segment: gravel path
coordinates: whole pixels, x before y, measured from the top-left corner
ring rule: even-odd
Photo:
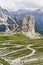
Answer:
[[[34,55],[35,51],[33,48],[30,47],[33,45],[27,45],[26,48],[22,49],[15,51],[8,53],[2,56],[5,56],[12,53],[17,52],[23,50],[27,48],[28,49],[32,51],[30,54],[25,56],[19,57],[18,58],[14,60],[10,60],[3,57],[1,57],[11,65],[22,65],[21,61],[22,63],[23,61],[22,62],[21,60],[29,57],[33,55]],[[31,61],[34,59],[30,59],[28,61],[32,60]],[[26,60],[23,62],[27,62],[27,60]],[[35,58],[34,60],[36,60]]]

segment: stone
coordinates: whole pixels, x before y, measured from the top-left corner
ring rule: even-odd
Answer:
[[[25,33],[26,36],[30,38],[34,38],[35,34],[35,21],[34,16],[25,16],[23,19],[22,25],[22,29],[23,33]]]

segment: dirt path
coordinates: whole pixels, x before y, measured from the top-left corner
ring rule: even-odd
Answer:
[[[18,58],[13,61],[15,62],[20,62],[22,58],[23,59],[29,57],[33,55],[34,55],[35,51],[32,47],[31,49],[31,45],[27,45],[27,47],[26,45],[27,49],[31,50],[32,52],[28,55],[21,57]]]
[[[20,64],[21,65],[21,59],[24,59],[30,57],[30,56],[34,55],[35,51],[33,48],[31,48],[32,45],[27,45],[25,49],[27,48],[28,49],[32,51],[29,55],[23,56],[22,57],[19,57],[17,59],[14,60],[9,60],[3,57],[2,57],[4,60],[7,61],[10,65],[19,65]],[[18,51],[24,50],[24,49],[21,49],[21,50],[13,51],[13,52],[8,53],[2,56],[8,55],[8,54],[11,54],[11,53],[18,52]],[[27,62],[27,60],[24,61],[24,62]],[[33,60],[31,59],[31,60]],[[22,62],[23,62],[23,61]]]
[[[9,54],[18,52],[24,50],[26,50],[26,48],[25,48],[18,50],[14,51],[1,55],[0,56],[1,57],[9,55]]]

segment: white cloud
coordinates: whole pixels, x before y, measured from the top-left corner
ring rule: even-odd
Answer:
[[[25,9],[23,8],[27,9],[31,8],[29,9],[34,8],[32,9],[37,8],[43,6],[43,0],[0,0],[0,6],[3,8],[5,8],[9,10],[10,9],[11,10],[15,10],[20,8],[21,9]]]

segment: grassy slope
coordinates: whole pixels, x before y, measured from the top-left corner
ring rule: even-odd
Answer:
[[[32,51],[28,49],[25,49],[27,50],[23,50],[15,53],[13,53],[5,56],[8,58],[12,59],[16,59],[16,58],[24,56],[30,54]]]
[[[2,34],[2,36],[0,36],[0,41],[13,40],[17,41],[17,42],[21,40],[25,40],[24,42],[26,41],[27,42],[28,41],[28,43],[33,43],[33,42],[36,43],[36,42],[39,42],[40,43],[40,42],[43,42],[43,38],[42,39],[29,39],[21,32],[20,33],[16,33],[16,34],[11,34],[9,36],[3,36],[5,33],[0,33],[0,35]],[[26,40],[27,40],[27,41]],[[31,42],[30,42],[31,41]]]
[[[0,63],[2,63],[4,65],[10,65],[8,62],[3,59],[0,58]]]
[[[27,37],[24,34],[21,33],[14,34],[9,36],[0,36],[0,41],[5,41],[5,40],[16,40],[17,41],[11,42],[10,44],[23,44],[24,45],[24,44],[34,44],[34,46],[33,47],[37,47],[37,46],[40,47],[41,46],[43,47],[42,44],[43,43],[43,39],[32,39],[30,40],[30,39],[27,39]],[[15,58],[20,56],[21,57],[23,55],[27,54],[28,55],[31,51],[27,52],[28,50],[26,50],[19,53],[18,53],[18,55],[16,53]],[[7,62],[0,58],[0,63],[2,63],[3,65],[10,65]],[[43,52],[43,48],[41,48],[41,50],[39,49],[38,49],[36,54],[39,54],[40,52]],[[6,47],[6,46],[9,46],[9,45],[5,45],[5,46],[3,45],[0,46],[0,47]],[[40,43],[35,45],[35,43]],[[19,41],[19,40],[23,40],[23,41]],[[33,64],[34,65],[34,63]],[[30,64],[30,65],[32,65]],[[11,46],[11,45],[10,45]],[[9,50],[10,50],[10,49]],[[11,49],[12,50],[12,49]],[[21,53],[21,54],[20,53]],[[20,54],[20,55],[19,55]],[[38,62],[37,62],[38,63]],[[28,64],[27,64],[28,65]],[[41,64],[40,65],[41,65]]]
[[[43,42],[43,39],[28,39],[25,35],[20,32],[21,33],[13,34],[9,35],[11,36],[0,36],[0,42],[5,41],[3,42],[10,40],[16,40],[13,42],[11,42],[11,44],[15,44],[13,43],[18,44],[30,44],[35,43],[39,43]],[[30,43],[30,41],[31,41],[31,42]]]
[[[27,39],[29,40],[18,41],[20,40],[9,43],[11,44],[19,44],[24,45],[31,44],[40,43],[37,45],[40,45],[43,41],[43,39],[37,39],[31,40],[33,39]]]
[[[23,65],[43,65],[43,61],[35,61],[30,63],[26,63]]]
[[[27,38],[24,34],[20,33],[16,33],[18,34],[13,34],[9,36],[0,36],[0,41],[11,40],[27,40]]]

